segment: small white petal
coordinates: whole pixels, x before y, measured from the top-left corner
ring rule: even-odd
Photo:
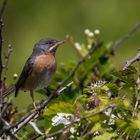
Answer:
[[[99,35],[100,34],[100,30],[98,29],[97,29],[94,31],[95,35]]]
[[[75,131],[74,127],[72,127],[71,126],[70,131],[72,134],[76,132]]]
[[[88,49],[91,49],[92,45],[90,44],[87,45]]]
[[[87,35],[91,32],[90,31],[89,29],[85,29],[84,33]]]
[[[15,80],[16,80],[18,76],[18,74],[17,73],[13,74],[14,81]]]
[[[89,32],[88,36],[91,37],[95,36],[94,35],[94,33],[93,32]]]
[[[79,43],[75,43],[75,48],[76,46],[77,50],[82,50],[81,45]]]
[[[58,126],[56,125],[62,124],[66,125],[70,124],[71,121],[67,118],[69,117],[73,117],[73,115],[72,114],[64,113],[57,113],[57,115],[52,118],[52,125],[54,126]]]
[[[16,73],[12,76],[17,77],[19,75]]]

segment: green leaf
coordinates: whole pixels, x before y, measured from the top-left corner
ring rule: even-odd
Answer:
[[[57,131],[62,129],[63,127],[64,129],[64,125],[63,124],[59,124],[61,125],[54,126],[49,129],[49,133],[48,131],[44,132],[47,133],[46,135]]]
[[[113,133],[106,132],[104,133],[103,134],[92,138],[92,140],[110,140],[118,135],[116,134],[118,133],[112,132]]]
[[[129,66],[128,68],[122,71],[121,72],[123,76],[134,74],[138,73],[137,72],[136,68],[133,66]]]
[[[124,120],[118,119],[116,119],[116,123],[118,126],[118,130],[119,128],[121,132],[122,130],[122,133],[124,133],[130,137],[133,138],[135,136],[136,132],[139,128],[140,124],[140,121],[138,120],[132,120],[127,118],[129,117],[122,119]]]
[[[75,109],[72,103],[64,102],[60,101],[62,102],[51,104],[46,110],[45,108],[44,114],[45,116],[54,115],[58,113],[62,113],[61,112],[74,114],[75,113]]]

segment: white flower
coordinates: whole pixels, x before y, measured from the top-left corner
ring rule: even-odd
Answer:
[[[97,81],[93,81],[95,82],[91,84],[91,87],[99,87],[103,86],[106,82],[106,81],[99,80]]]
[[[88,36],[92,38],[94,35],[94,33],[93,32],[89,32]]]
[[[18,76],[18,74],[16,73],[15,74],[14,72],[13,77],[15,80]]]
[[[92,45],[90,44],[87,45],[88,49],[91,49]]]
[[[80,51],[82,50],[81,46],[77,41],[75,44],[76,49]]]
[[[71,126],[70,131],[72,134],[76,132],[75,131],[74,127],[72,127]]]
[[[101,30],[98,29],[94,30],[94,34],[97,35],[101,34],[100,33],[100,31]]]
[[[8,43],[8,47],[11,47],[13,45],[9,44]]]
[[[89,29],[85,29],[84,33],[87,35],[91,32],[90,31]]]
[[[54,126],[58,126],[56,125],[62,124],[67,125],[71,123],[71,120],[68,118],[72,118],[73,120],[74,116],[74,115],[66,113],[57,113],[57,115],[52,118],[52,125]]]
[[[112,112],[112,108],[109,108],[103,112],[108,116],[110,116],[111,112]]]

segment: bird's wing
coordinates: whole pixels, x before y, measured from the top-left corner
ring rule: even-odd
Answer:
[[[16,86],[15,94],[15,98],[18,94],[18,92],[20,88],[24,83],[30,74],[31,74],[32,70],[32,66],[34,62],[34,60],[31,56],[30,59],[29,57],[25,65],[19,78],[15,86]]]

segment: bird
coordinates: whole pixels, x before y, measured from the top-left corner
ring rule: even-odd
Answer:
[[[55,39],[51,38],[44,38],[46,39],[42,39],[37,43],[35,44],[31,55],[27,60],[19,77],[15,85],[15,97],[19,94],[19,90],[29,91],[30,93],[31,98],[32,98],[33,105],[36,109],[36,106],[34,98],[34,91],[42,89],[48,86],[51,80],[55,74],[56,70],[57,64],[55,56],[56,51],[59,45],[63,44],[65,41],[66,40],[59,41]]]

